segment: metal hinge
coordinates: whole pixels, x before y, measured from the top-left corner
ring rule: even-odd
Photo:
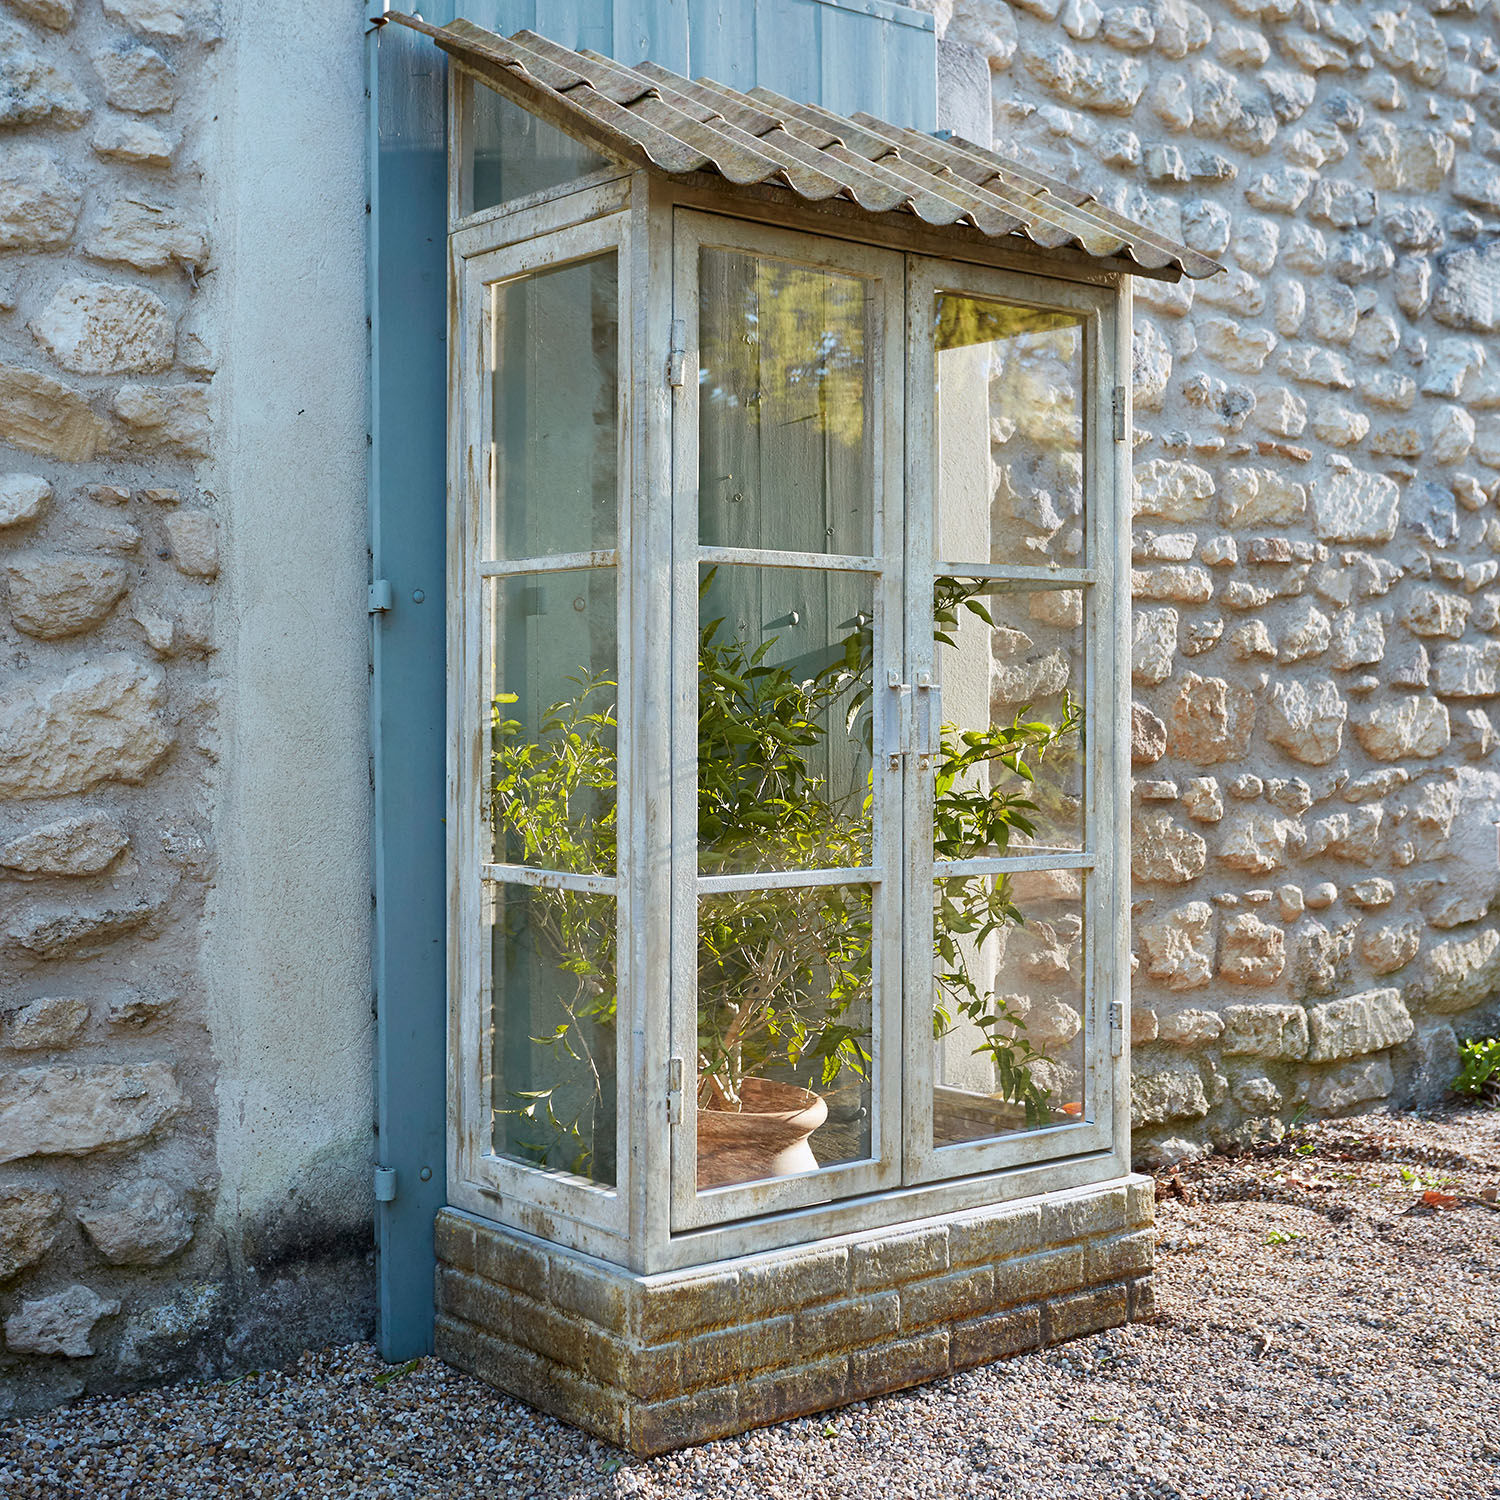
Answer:
[[[395,1169],[387,1167],[375,1167],[373,1176],[375,1201],[389,1203],[396,1199],[396,1184],[397,1174]]]
[[[1107,1008],[1108,1021],[1110,1032],[1111,1056],[1118,1057],[1122,1055],[1124,1043],[1124,1008],[1122,1002],[1111,1002]]]
[[[681,1124],[683,1116],[684,1095],[683,1091],[684,1069],[683,1061],[679,1056],[668,1059],[667,1085],[668,1123],[672,1125]]]
[[[684,384],[685,374],[685,320],[673,320],[671,326],[671,342],[667,370],[667,382],[670,387],[680,387]]]
[[[1123,442],[1126,438],[1126,409],[1127,393],[1124,385],[1117,385],[1113,388],[1112,399],[1113,423],[1113,437],[1116,442]]]
[[[383,578],[371,582],[368,587],[368,612],[374,614],[391,610],[393,602],[393,593],[391,583]]]

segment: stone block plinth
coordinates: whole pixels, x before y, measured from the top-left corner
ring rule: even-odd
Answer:
[[[645,1277],[451,1209],[437,1218],[437,1352],[443,1359],[532,1404],[644,1457],[894,1391],[1019,1353],[1152,1315],[1153,1197],[1149,1178],[1127,1177],[1110,1183]]]

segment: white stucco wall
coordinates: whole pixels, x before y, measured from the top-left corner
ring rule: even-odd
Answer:
[[[218,624],[223,687],[219,881],[208,914],[209,1019],[218,1066],[219,1220],[230,1236],[300,1235],[299,1225],[369,1222],[374,1028],[370,999],[370,811],[367,714],[366,365],[363,21],[358,6],[242,3],[224,44],[218,160],[220,275],[210,311],[228,353],[214,387],[218,434],[215,479],[226,498],[227,559]]]

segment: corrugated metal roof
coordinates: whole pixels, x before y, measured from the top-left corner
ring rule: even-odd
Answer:
[[[1102,206],[1090,195],[961,139],[939,139],[862,114],[846,117],[758,88],[747,94],[708,80],[691,81],[648,62],[633,69],[590,52],[574,52],[527,30],[506,38],[461,19],[437,28],[413,16],[392,12],[384,18],[414,28],[481,75],[502,75],[525,107],[623,159],[673,174],[712,171],[733,185],[780,185],[811,203],[842,198],[871,213],[907,212],[930,227],[969,226],[992,238],[1019,237],[1042,249],[1075,248],[1095,257],[1119,258],[1154,273],[1206,277],[1221,269],[1216,262]]]

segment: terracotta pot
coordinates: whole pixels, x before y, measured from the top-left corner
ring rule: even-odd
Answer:
[[[747,1078],[740,1089],[742,1107],[739,1112],[700,1108],[697,1115],[698,1185],[700,1190],[815,1170],[819,1165],[807,1139],[827,1118],[827,1105],[821,1097],[807,1090],[770,1080]]]

